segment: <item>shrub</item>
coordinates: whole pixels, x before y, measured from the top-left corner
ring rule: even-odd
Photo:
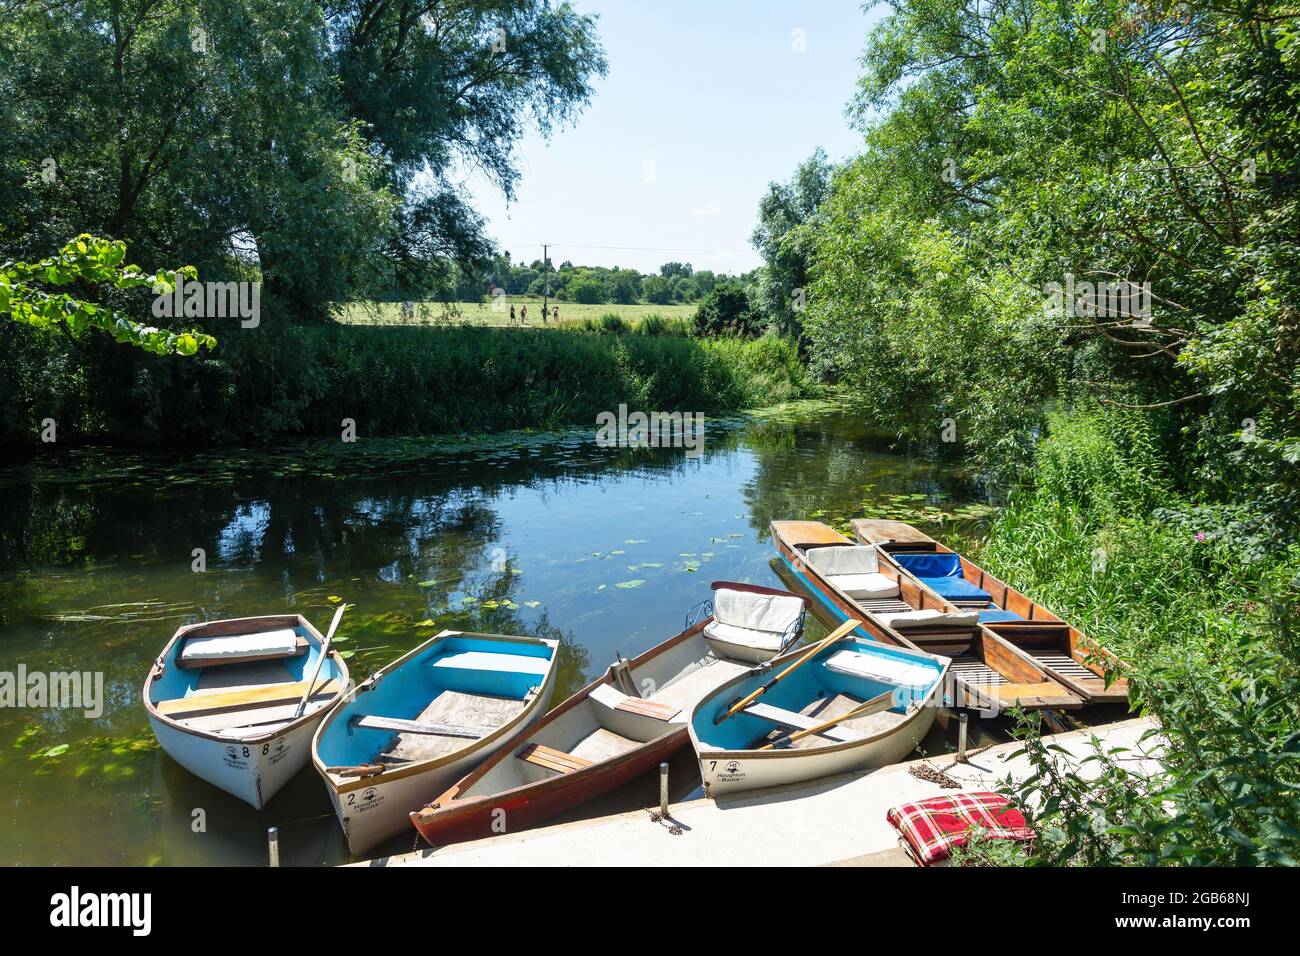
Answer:
[[[694,330],[696,335],[712,337],[754,337],[761,331],[761,323],[758,316],[750,309],[748,298],[743,288],[734,284],[716,286],[701,302],[694,316]]]

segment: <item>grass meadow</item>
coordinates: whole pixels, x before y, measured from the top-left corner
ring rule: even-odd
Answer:
[[[348,303],[336,309],[336,320],[344,324],[398,326],[452,324],[469,324],[496,327],[509,327],[509,307],[514,304],[517,315],[524,305],[528,310],[527,326],[541,328],[542,298],[512,297],[486,302],[462,302],[454,303],[424,302],[414,303],[414,318],[403,317],[401,303],[372,301]],[[694,316],[697,304],[654,305],[650,304],[584,304],[552,300],[551,305],[560,307],[560,327],[568,327],[609,314],[616,314],[627,324],[634,325],[647,316],[656,314],[666,319],[682,319],[688,321]],[[553,320],[547,322],[545,327],[556,327]]]

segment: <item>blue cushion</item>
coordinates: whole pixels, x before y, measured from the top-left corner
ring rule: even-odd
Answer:
[[[968,600],[979,599],[991,601],[991,594],[958,577],[919,577],[920,581],[931,588],[942,597],[951,600]]]
[[[1017,621],[1024,620],[1022,616],[1012,611],[997,609],[979,610],[979,622],[984,623],[1006,621]]]
[[[948,577],[963,578],[959,555],[948,553],[911,553],[903,552],[890,555],[898,564],[916,576],[924,579]]]

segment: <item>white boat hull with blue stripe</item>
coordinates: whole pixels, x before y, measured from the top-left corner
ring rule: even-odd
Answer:
[[[536,638],[444,631],[375,674],[326,717],[313,740],[312,761],[325,781],[352,854],[362,854],[383,841],[406,831],[414,835],[409,816],[475,767],[504,742],[546,713],[554,688],[557,641]]]
[[[804,646],[772,661],[768,669],[734,678],[696,706],[690,719],[690,736],[698,758],[706,794],[715,798],[734,792],[785,785],[836,774],[879,767],[900,761],[914,750],[932,726],[949,662],[947,658],[847,637],[830,645],[730,718],[721,719],[730,708],[811,649]],[[875,700],[878,707],[814,733],[805,733]]]

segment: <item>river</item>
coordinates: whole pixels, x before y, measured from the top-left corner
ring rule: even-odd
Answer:
[[[767,524],[777,518],[815,518],[840,526],[856,515],[945,518],[975,531],[985,511],[977,490],[934,461],[891,453],[885,440],[840,406],[816,401],[709,423],[698,458],[677,449],[599,449],[592,430],[491,436],[480,439],[312,441],[259,450],[223,450],[183,456],[104,449],[48,450],[0,469],[0,672],[73,670],[103,674],[103,711],[0,707],[0,865],[262,864],[267,826],[279,826],[284,864],[325,866],[348,858],[321,781],[309,765],[260,813],[189,774],[156,748],[139,699],[150,662],[178,626],[198,620],[294,611],[325,628],[339,600],[352,604],[336,638],[358,680],[443,628],[554,636],[562,641],[556,703],[602,671],[619,652],[630,658],[681,629],[689,606],[709,597],[709,583],[720,578],[780,586]],[[645,778],[565,818],[650,806],[657,801],[657,780]],[[673,799],[700,795],[688,752],[673,761]],[[414,831],[375,852],[410,850]],[[938,730],[922,747],[944,751],[952,743]],[[810,619],[807,639],[824,634],[824,624]]]

